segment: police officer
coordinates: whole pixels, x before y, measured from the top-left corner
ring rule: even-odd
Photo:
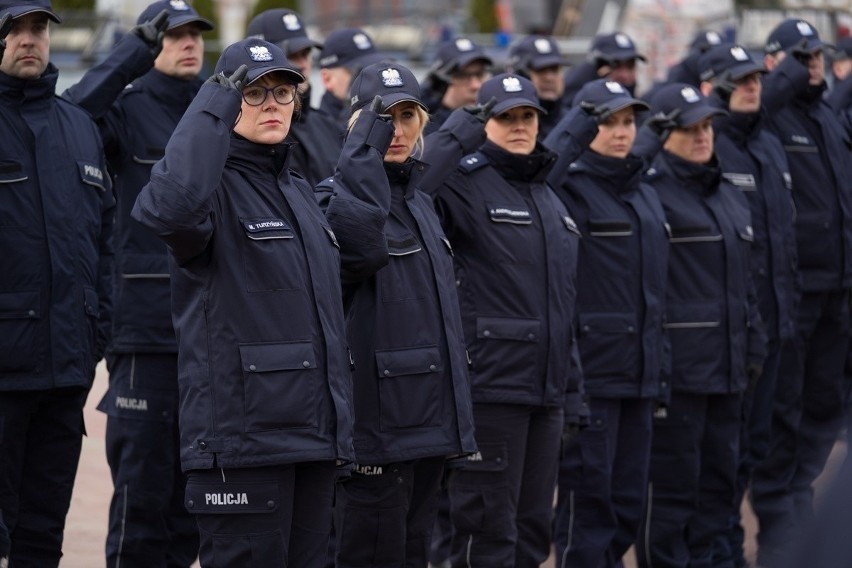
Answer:
[[[381,139],[375,128],[368,137],[374,145],[366,153],[342,154],[335,177],[316,188],[339,243],[344,261],[352,255],[352,266],[343,275],[349,344],[354,361],[355,467],[352,476],[338,484],[335,506],[335,529],[338,535],[336,565],[341,568],[372,566],[425,566],[437,509],[439,488],[446,459],[476,452],[466,358],[450,248],[428,196],[418,188],[428,168],[415,157],[422,151],[422,133],[428,118],[415,75],[402,65],[378,63],[363,68],[350,87],[353,129],[362,127],[358,118],[378,96],[381,100],[368,110],[387,114],[394,130]],[[386,219],[382,231],[352,223],[352,209],[370,207],[374,216]],[[364,241],[371,241],[371,255],[363,257]],[[446,176],[447,167],[432,173]]]
[[[453,110],[475,104],[477,100],[477,94],[484,81],[488,79],[493,61],[481,46],[468,37],[458,37],[443,43],[438,47],[435,58],[424,79],[423,86],[424,101],[429,111],[430,117],[428,132],[436,131],[447,119]]]
[[[615,567],[636,539],[648,476],[652,417],[659,392],[660,372],[666,352],[663,329],[668,244],[663,210],[655,191],[640,181],[646,162],[629,154],[636,135],[635,108],[646,108],[646,104],[634,98],[618,82],[602,79],[587,84],[576,94],[577,103],[607,109],[598,126],[598,133],[586,152],[566,169],[551,171],[549,181],[573,217],[582,236],[579,249],[577,294],[578,344],[590,409],[590,425],[579,433],[575,442],[565,449],[560,463],[555,532],[557,567]]]
[[[155,232],[170,246],[173,314],[179,345],[180,427],[181,464],[188,477],[184,504],[196,517],[201,536],[200,559],[202,566],[324,567],[331,520],[335,461],[353,459],[351,390],[340,289],[340,259],[335,239],[306,181],[288,169],[286,137],[298,102],[297,85],[304,80],[279,47],[259,39],[247,39],[228,46],[218,60],[213,77],[205,83],[183,116],[131,212],[134,218]]]
[[[637,546],[639,566],[710,566],[714,541],[727,526],[735,491],[742,397],[749,375],[761,366],[764,354],[764,337],[750,273],[750,252],[753,236],[748,205],[741,192],[722,177],[713,149],[713,116],[726,112],[709,104],[695,86],[675,82],[660,89],[651,101],[652,113],[668,114],[678,108],[677,127],[670,134],[646,178],[658,193],[667,218],[670,245],[666,294],[666,326],[671,342],[672,362],[670,372],[662,375],[660,386],[666,406],[654,415],[648,500]]]
[[[743,549],[744,536],[739,514],[740,506],[752,469],[766,455],[774,394],[782,344],[793,338],[798,290],[797,266],[790,174],[783,148],[776,136],[767,130],[765,116],[760,112],[763,66],[756,63],[742,46],[726,43],[712,48],[700,59],[703,93],[715,104],[730,113],[714,119],[715,147],[723,178],[738,188],[749,201],[754,235],[751,270],[757,293],[761,316],[767,330],[767,354],[761,376],[750,376],[744,402],[737,498],[731,509],[731,526],[720,540],[720,549],[714,555],[714,566],[744,566]]]
[[[291,148],[291,167],[302,175],[313,186],[333,174],[340,151],[342,139],[339,133],[339,124],[329,116],[311,107],[311,88],[310,79],[313,63],[312,54],[313,50],[323,48],[322,44],[309,38],[306,32],[301,18],[297,13],[287,9],[271,9],[256,15],[248,25],[247,36],[256,37],[279,45],[285,52],[289,60],[308,79],[299,86],[299,96],[301,100],[300,111],[295,118],[294,127],[290,131],[290,139],[295,143]]]
[[[626,34],[618,32],[599,34],[593,38],[589,51],[588,59],[570,70],[565,76],[565,88],[564,101],[570,105],[573,101],[578,91],[587,83],[600,78],[606,78],[621,84],[633,95],[635,90],[637,80],[636,67],[637,61],[646,61],[645,56],[638,51],[633,40]]]
[[[588,411],[583,407],[580,377],[569,361],[574,313],[578,235],[576,225],[545,180],[557,157],[537,141],[538,115],[541,111],[532,82],[516,74],[499,74],[484,83],[477,98],[480,103],[496,99],[485,126],[487,140],[476,153],[467,155],[435,195],[436,208],[454,251],[457,284],[470,363],[476,441],[479,451],[469,458],[465,467],[450,474],[449,485],[453,521],[452,566],[524,567],[538,566],[549,556],[553,494],[561,434],[566,423],[575,426]]]
[[[12,541],[6,551],[8,535],[0,536],[0,556],[16,567],[57,567],[61,555],[64,527],[81,449],[84,403],[109,337],[112,301],[112,219],[115,205],[98,130],[86,111],[54,95],[58,72],[50,60],[50,24],[60,22],[48,0],[1,0],[0,5],[0,36],[5,45],[0,62],[0,150],[0,186],[4,192],[0,205],[0,373],[0,514]]]
[[[338,124],[339,132],[343,132],[350,113],[348,94],[350,83],[360,70],[367,65],[380,61],[384,58],[377,50],[371,37],[360,28],[343,28],[332,31],[326,38],[319,55],[319,62],[321,77],[325,90],[320,103],[320,110]]]
[[[700,30],[694,37],[690,43],[687,55],[679,62],[669,68],[667,75],[667,82],[679,82],[691,84],[698,87],[702,81],[701,77],[702,67],[699,63],[702,56],[711,49],[723,43],[723,38],[718,32],[710,30]]]
[[[180,470],[177,426],[178,392],[177,346],[171,320],[167,248],[157,237],[129,216],[141,187],[149,180],[152,164],[159,160],[177,123],[203,82],[198,77],[203,61],[203,32],[214,28],[183,0],[160,0],[149,5],[138,17],[137,26],[124,36],[109,55],[63,95],[84,107],[98,122],[110,170],[114,177],[117,208],[115,227],[116,238],[115,311],[109,355],[110,385],[98,408],[107,413],[106,450],[114,485],[106,547],[107,566],[190,566],[197,556],[198,542],[196,523],[183,506],[184,477]]]
[[[760,524],[758,562],[771,568],[783,561],[784,548],[802,522],[812,516],[812,483],[822,470],[843,422],[842,380],[848,340],[848,290],[852,282],[852,180],[849,164],[849,148],[837,116],[822,98],[825,89],[823,53],[824,45],[815,29],[805,20],[789,19],[780,23],[768,36],[764,63],[770,71],[763,83],[763,104],[769,111],[769,126],[784,146],[792,180],[796,218],[795,227],[802,292],[796,318],[797,328],[793,339],[782,345],[768,456],[754,470],[751,487],[752,504]]]
[[[530,35],[523,38],[510,47],[508,70],[524,74],[533,82],[541,105],[547,112],[540,116],[539,137],[543,140],[560,120],[567,105],[562,101],[565,90],[564,76],[568,61],[563,58],[558,45],[551,37]]]

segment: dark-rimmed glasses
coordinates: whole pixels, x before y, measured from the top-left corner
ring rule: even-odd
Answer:
[[[287,83],[269,88],[261,86],[248,86],[243,88],[242,93],[243,98],[246,103],[251,106],[261,106],[266,100],[270,92],[276,102],[283,105],[289,104],[293,102],[296,94],[296,87]]]

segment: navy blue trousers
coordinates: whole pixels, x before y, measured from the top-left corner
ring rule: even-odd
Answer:
[[[553,502],[563,422],[562,408],[506,404],[474,403],[475,436],[479,452],[470,458],[465,467],[450,473],[449,486],[453,532],[451,563],[453,567],[538,568],[550,553]]]
[[[106,550],[107,568],[189,568],[197,557],[199,542],[197,526],[194,517],[187,512],[183,504],[185,481],[180,466],[177,412],[178,408],[177,354],[115,354],[108,357],[109,389],[97,408],[107,414],[106,453],[111,472],[114,490],[110,506]]]
[[[337,487],[334,517],[337,537],[336,568],[423,568],[427,564],[432,532],[436,518],[440,485],[444,470],[445,456],[440,456],[378,466],[358,467],[349,478],[341,480]]]
[[[89,389],[74,387],[37,391],[0,391],[0,509],[11,536],[10,566],[17,568],[52,568],[59,565],[66,517],[69,508],[84,435],[83,410]]]
[[[651,426],[655,402],[648,399],[616,399],[592,398],[590,402],[590,425],[581,431],[574,442],[565,452],[560,464],[554,541],[556,545],[557,568],[608,568],[620,565],[621,559],[636,539],[642,514],[650,462]]]
[[[727,528],[731,509],[735,501],[742,398],[742,394],[692,394],[673,392],[666,416],[654,418],[650,476],[647,498],[647,509],[642,521],[637,548],[638,565],[643,568],[711,568],[714,543]]]
[[[192,470],[187,473],[186,508],[196,516],[200,535],[200,563],[202,568],[260,567],[267,568],[324,568],[332,522],[335,469],[334,462],[313,462],[274,467],[235,469]]]
[[[822,471],[843,424],[844,397],[843,378],[848,345],[848,296],[846,292],[807,292],[802,295],[798,311],[796,336],[782,346],[780,365],[772,416],[769,450],[765,459],[754,468],[751,483],[751,503],[759,521],[758,546],[758,563],[768,567],[780,565],[785,561],[787,544],[800,532],[801,525],[813,517],[813,482]]]

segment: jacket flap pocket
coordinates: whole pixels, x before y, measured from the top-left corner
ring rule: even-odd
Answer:
[[[146,147],[135,151],[132,158],[134,162],[142,164],[154,164],[165,156],[165,149],[161,147]]]
[[[423,249],[420,244],[414,236],[409,234],[398,237],[388,237],[387,240],[388,254],[391,256],[404,256],[418,252]]]
[[[466,462],[462,467],[466,470],[495,472],[505,470],[508,464],[506,443],[478,443],[478,451],[473,454],[468,456]]]
[[[316,368],[317,362],[311,342],[294,342],[292,343],[253,344],[243,344],[239,346],[243,372],[270,372],[274,371]]]
[[[528,225],[532,223],[532,219],[529,207],[525,204],[501,204],[490,202],[486,202],[488,209],[488,215],[492,222],[518,224]]]
[[[141,278],[169,278],[170,272],[167,255],[161,254],[125,254],[122,259],[120,269],[121,276],[126,279]]]
[[[255,218],[251,219],[241,219],[240,221],[248,237],[253,240],[286,239],[292,239],[294,236],[294,232],[288,223],[282,219],[276,218]]]
[[[159,422],[169,422],[174,419],[177,410],[175,399],[172,393],[150,389],[134,388],[117,388],[110,387],[96,408],[110,416],[131,419]]]
[[[0,184],[18,182],[27,180],[28,178],[27,174],[23,171],[23,166],[20,162],[8,160],[0,160]]]
[[[603,237],[613,237],[628,236],[632,235],[632,224],[628,221],[599,219],[597,220],[589,220],[588,224],[588,228],[590,236]]]
[[[690,302],[668,303],[666,310],[667,318],[666,327],[671,328],[683,328],[716,327],[720,325],[721,319],[721,306],[719,302],[713,301],[694,301]]]
[[[579,318],[580,328],[582,333],[606,332],[615,333],[636,333],[636,322],[635,315],[627,313],[598,313],[580,313]]]
[[[754,233],[753,229],[751,225],[746,225],[745,227],[738,230],[739,235],[741,239],[750,242],[754,242]]]
[[[440,351],[437,346],[427,346],[402,349],[376,351],[375,355],[379,377],[391,377],[443,371]]]
[[[274,482],[242,483],[203,482],[190,480],[186,483],[185,498],[185,504],[188,511],[195,514],[202,513],[207,514],[272,513],[277,510],[279,503],[279,491],[278,484]]]
[[[0,293],[0,319],[12,319],[35,318],[40,317],[40,300],[38,291],[24,291],[22,292],[8,292]]]
[[[532,342],[539,342],[540,330],[540,321],[536,319],[506,318],[477,318],[477,337],[487,339],[499,339]]]

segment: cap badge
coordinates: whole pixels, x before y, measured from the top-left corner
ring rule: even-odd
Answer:
[[[184,0],[170,0],[169,4],[173,10],[180,11],[186,11],[191,9]]]
[[[614,39],[617,45],[622,48],[632,48],[632,43],[629,37],[624,34],[616,34]]]
[[[459,38],[455,41],[455,45],[458,50],[462,52],[465,52],[474,50],[474,44],[470,39],[466,38]]]
[[[721,42],[721,37],[716,31],[710,31],[706,33],[705,37],[709,45],[719,45]]]
[[[270,51],[266,46],[259,45],[257,46],[249,46],[249,54],[252,61],[259,62],[263,62],[272,61],[273,57]]]
[[[615,81],[605,81],[605,86],[610,93],[615,94],[623,94],[625,93],[624,89],[621,84]]]
[[[685,87],[680,92],[682,97],[686,102],[691,104],[699,102],[700,98],[694,88],[690,87]]]
[[[299,19],[296,15],[292,13],[288,13],[283,16],[282,19],[284,25],[287,30],[291,31],[295,31],[301,29],[301,25]]]
[[[799,32],[802,36],[810,36],[815,35],[810,25],[806,22],[802,21],[798,21],[796,25]]]
[[[539,38],[534,41],[534,46],[538,53],[543,54],[548,54],[554,52],[551,43],[547,39],[543,38]]]
[[[521,92],[523,89],[520,80],[516,77],[511,76],[503,79],[502,84],[504,92],[510,93]]]
[[[356,47],[361,50],[366,50],[371,48],[372,44],[370,40],[366,35],[362,33],[358,33],[353,36],[352,40]]]
[[[389,68],[382,70],[381,74],[384,87],[399,87],[403,86],[403,82],[401,78],[400,74],[398,70],[393,68]]]
[[[735,46],[730,49],[730,53],[736,60],[741,61],[748,61],[749,57],[743,48],[739,46]]]

